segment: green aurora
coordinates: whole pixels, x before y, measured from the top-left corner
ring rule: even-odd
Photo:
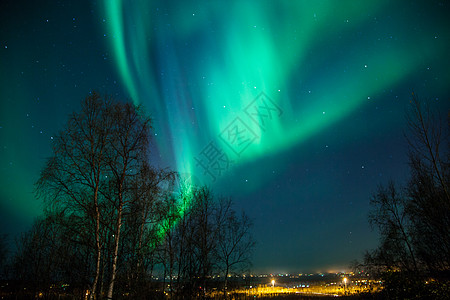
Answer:
[[[276,1],[229,1],[224,9],[223,2],[191,3],[181,1],[172,6],[161,1],[107,1],[103,2],[105,14],[109,22],[105,23],[110,37],[110,45],[120,77],[136,104],[144,104],[155,116],[155,126],[158,133],[157,144],[161,153],[172,153],[176,163],[175,168],[181,173],[203,178],[204,171],[196,165],[194,158],[210,140],[217,143],[221,142],[217,137],[236,116],[241,116],[246,106],[261,92],[266,93],[283,111],[282,117],[270,119],[270,129],[264,132],[253,122],[247,124],[256,135],[256,140],[238,156],[223,143],[218,145],[234,163],[233,167],[262,159],[266,156],[279,154],[301,143],[356,111],[359,107],[376,100],[377,95],[399,84],[421,68],[425,61],[444,54],[449,46],[439,39],[418,42],[413,36],[392,43],[393,36],[402,36],[407,28],[400,26],[371,43],[362,38],[360,43],[346,42],[353,35],[372,35],[370,28],[376,21],[376,15],[387,7],[390,1],[357,2],[353,1]],[[295,94],[296,86],[311,76],[315,76],[307,96]],[[314,68],[321,68],[320,76],[316,75]],[[160,120],[168,121],[168,126],[162,126]],[[168,144],[167,136],[174,137]],[[398,2],[397,9],[401,9],[402,4]],[[328,47],[334,53],[327,53]]]

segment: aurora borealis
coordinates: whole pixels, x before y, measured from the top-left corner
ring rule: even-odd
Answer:
[[[258,245],[254,257],[254,268],[261,271],[282,272],[327,270],[346,267],[352,259],[360,258],[364,250],[377,244],[377,235],[368,228],[367,219],[369,197],[379,184],[391,179],[404,181],[408,173],[406,144],[403,137],[406,127],[405,116],[412,91],[445,113],[450,107],[450,64],[448,58],[450,51],[449,3],[441,1],[132,1],[106,0],[94,2],[79,1],[32,3],[6,0],[0,4],[0,177],[3,187],[0,192],[0,214],[2,231],[15,234],[25,229],[41,211],[41,204],[33,197],[33,184],[50,152],[52,137],[61,127],[70,112],[79,108],[79,101],[93,89],[141,104],[153,119],[152,157],[156,165],[177,170],[187,178],[211,186],[217,195],[229,196],[254,219],[254,232]]]

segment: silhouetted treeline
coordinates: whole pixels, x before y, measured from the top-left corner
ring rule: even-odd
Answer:
[[[446,299],[450,293],[450,175],[449,126],[450,118],[445,122],[439,118],[439,114],[432,110],[427,103],[421,103],[413,93],[408,119],[409,130],[407,134],[409,145],[409,159],[410,173],[409,180],[406,186],[400,187],[392,181],[385,186],[380,186],[377,193],[372,196],[371,203],[372,209],[369,216],[370,224],[378,229],[380,233],[380,245],[374,250],[366,253],[363,266],[373,274],[382,278],[384,282],[384,294],[390,298],[421,298]]]
[[[150,165],[149,146],[151,123],[139,107],[93,93],[84,100],[80,112],[73,113],[65,127],[53,140],[53,153],[47,162],[36,185],[37,194],[45,203],[45,215],[34,222],[32,228],[17,239],[17,249],[6,269],[5,278],[10,285],[2,288],[3,296],[19,294],[23,296],[52,298],[65,295],[81,299],[115,299],[122,298],[137,299],[156,298],[168,295],[172,297],[189,298],[202,297],[212,287],[227,291],[227,274],[248,268],[254,243],[250,231],[252,223],[244,213],[237,214],[230,199],[216,199],[208,188],[195,186],[172,171],[155,169]],[[0,260],[3,264],[4,250],[2,245]]]

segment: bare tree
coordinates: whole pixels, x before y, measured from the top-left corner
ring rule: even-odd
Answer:
[[[438,115],[431,110],[427,102],[421,103],[416,94],[412,93],[411,108],[407,116],[409,131],[409,137],[407,134],[407,139],[409,144],[410,154],[410,163],[413,174],[416,172],[426,172],[434,187],[441,189],[446,199],[447,203],[450,203],[449,184],[449,174],[448,147],[448,134],[448,130],[443,132],[445,128],[441,119]]]
[[[450,269],[450,199],[449,195],[450,171],[448,130],[436,112],[432,111],[426,102],[422,103],[415,94],[412,94],[411,108],[408,120],[410,134],[408,140],[410,147],[409,159],[411,172],[411,176],[407,188],[409,198],[407,210],[412,224],[414,246],[422,262],[430,272],[435,273]]]
[[[132,194],[132,199],[128,206],[124,220],[124,237],[122,240],[122,262],[125,264],[124,269],[127,285],[131,290],[131,295],[137,297],[145,292],[143,288],[148,278],[151,278],[152,271],[155,264],[157,238],[158,216],[158,205],[169,182],[173,180],[174,173],[166,170],[157,170],[153,168],[147,163],[143,162],[139,172],[132,182],[131,192]]]
[[[226,299],[228,284],[228,277],[238,267],[247,267],[250,263],[251,256],[255,243],[250,232],[252,225],[250,218],[243,212],[240,216],[237,216],[235,210],[233,209],[231,199],[220,198],[218,208],[216,213],[217,235],[217,244],[215,252],[218,264],[222,271],[224,278],[224,289],[223,287],[224,296]]]
[[[381,271],[386,283],[386,291],[390,291],[396,297],[408,297],[419,294],[427,297],[438,290],[429,291],[429,286],[423,286],[423,277],[432,277],[438,280],[446,277],[450,269],[450,199],[449,194],[450,172],[450,156],[448,136],[449,126],[445,127],[436,113],[431,110],[427,103],[420,102],[418,98],[413,92],[409,114],[407,116],[408,123],[409,163],[411,175],[408,183],[401,193],[392,182],[385,188],[381,187],[371,201],[372,210],[368,221],[380,229],[381,243],[377,249],[366,254],[365,261],[367,266]],[[413,282],[420,290],[409,289]]]
[[[192,208],[191,215],[194,219],[194,230],[192,242],[195,250],[195,254],[198,265],[198,287],[201,291],[202,295],[206,293],[208,289],[207,285],[208,277],[212,272],[214,264],[214,250],[216,246],[217,236],[217,229],[214,218],[215,209],[216,209],[212,192],[206,187],[201,187],[193,190]]]
[[[91,300],[98,292],[98,285],[101,280],[102,291],[105,271],[109,271],[107,297],[112,298],[119,254],[119,247],[124,216],[129,210],[130,203],[141,201],[141,197],[137,193],[135,183],[139,176],[145,176],[140,172],[147,172],[146,176],[150,174],[147,167],[150,123],[150,119],[144,115],[141,108],[128,103],[120,103],[94,93],[83,100],[81,112],[72,114],[66,126],[56,137],[53,147],[53,155],[48,161],[37,183],[37,193],[47,202],[47,210],[59,213],[73,220],[79,220],[84,230],[88,230],[93,236],[93,247],[95,254],[95,272],[90,290]],[[64,223],[75,228],[74,224]]]
[[[101,253],[102,243],[100,239],[101,214],[99,200],[102,180],[107,173],[107,159],[106,161],[108,142],[111,137],[112,118],[110,116],[110,102],[94,92],[82,102],[81,112],[72,114],[64,130],[57,134],[53,144],[53,155],[48,161],[37,183],[37,194],[44,198],[50,210],[57,210],[84,217],[93,218],[95,225],[94,229],[96,260],[96,268],[90,293],[91,299],[96,293],[100,271]]]
[[[115,103],[111,108],[111,116],[113,121],[111,129],[112,133],[108,149],[108,165],[111,176],[111,182],[113,186],[113,194],[108,197],[115,210],[113,230],[114,247],[112,254],[112,262],[110,280],[107,295],[107,299],[112,299],[114,285],[116,274],[121,228],[123,224],[123,215],[127,205],[133,200],[131,183],[133,179],[139,173],[143,161],[148,157],[149,149],[149,141],[150,119],[144,116],[141,108],[128,103],[123,104],[119,103]]]
[[[158,229],[160,237],[159,246],[159,250],[160,260],[163,265],[164,270],[164,274],[163,278],[164,282],[164,291],[165,289],[165,281],[166,277],[169,277],[169,284],[170,288],[169,293],[171,296],[173,292],[173,282],[175,267],[175,243],[176,225],[180,215],[180,211],[177,199],[171,192],[166,192],[158,206],[159,216],[159,229]]]
[[[380,186],[378,192],[371,200],[371,205],[373,209],[369,215],[369,223],[373,226],[377,226],[380,232],[382,246],[381,251],[390,253],[389,257],[392,265],[389,267],[403,269],[411,271],[417,271],[417,264],[411,241],[412,238],[408,230],[409,226],[409,221],[406,211],[406,199],[404,195],[400,194],[392,181],[385,187]],[[386,260],[383,264],[389,264]]]
[[[246,214],[237,215],[230,199],[221,198],[217,201],[213,196],[211,190],[204,186],[187,185],[181,187],[179,191],[169,194],[159,202],[159,210],[161,217],[159,224],[162,235],[159,245],[164,272],[164,278],[169,278],[170,292],[170,297],[203,298],[208,292],[213,276],[220,273],[224,275],[224,292],[228,286],[227,275],[239,269],[250,266],[250,257],[255,244],[250,232],[252,223]]]

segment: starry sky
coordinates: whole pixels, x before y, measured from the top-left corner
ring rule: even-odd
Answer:
[[[107,0],[101,1],[20,1],[2,0],[0,8],[0,233],[8,233],[11,238],[28,228],[35,217],[42,213],[42,203],[34,198],[33,185],[51,152],[52,136],[62,128],[70,113],[79,109],[81,100],[93,90],[142,105],[153,120],[152,164],[181,172],[185,181],[211,186],[215,194],[233,198],[238,209],[244,209],[254,220],[253,234],[258,243],[254,254],[253,270],[259,272],[300,272],[345,270],[353,259],[361,258],[364,250],[376,247],[378,236],[368,227],[369,198],[379,184],[394,179],[403,184],[408,176],[405,114],[413,91],[445,114],[450,108],[450,29],[448,1],[182,1]]]

